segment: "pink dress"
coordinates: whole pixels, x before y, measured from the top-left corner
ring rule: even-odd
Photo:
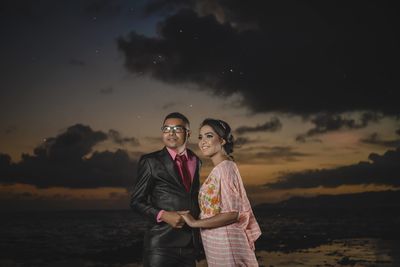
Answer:
[[[254,251],[254,242],[261,234],[260,228],[255,218],[248,199],[246,193],[240,174],[236,165],[233,161],[225,160],[214,167],[200,189],[199,194],[199,203],[201,212],[200,219],[211,217],[219,213],[230,212],[234,211],[239,212],[239,221],[233,224],[221,227],[210,229],[201,229],[201,236],[206,256],[207,262],[209,267],[216,266],[258,266]]]

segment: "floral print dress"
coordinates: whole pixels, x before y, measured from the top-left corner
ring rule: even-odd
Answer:
[[[261,231],[252,211],[240,174],[236,165],[233,161],[225,160],[214,167],[200,189],[199,194],[199,202],[201,213],[199,218],[208,218],[224,212],[239,212],[239,217],[238,222],[226,226],[210,229],[201,229],[201,235],[207,261],[209,267],[218,266],[258,266],[254,251],[254,241],[261,235]]]

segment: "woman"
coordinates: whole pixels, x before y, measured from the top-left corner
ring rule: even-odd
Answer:
[[[201,228],[201,235],[207,260],[208,266],[258,266],[254,251],[254,242],[261,235],[261,231],[252,211],[240,174],[236,165],[233,161],[230,155],[233,151],[233,138],[230,126],[222,120],[207,119],[202,122],[200,127],[199,144],[200,149],[205,156],[211,158],[214,167],[202,186],[199,192],[199,203],[201,211],[200,219],[196,220],[190,214],[186,213],[181,214],[188,225],[194,228]]]

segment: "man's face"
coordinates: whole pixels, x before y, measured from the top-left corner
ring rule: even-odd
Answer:
[[[184,147],[190,134],[190,132],[187,128],[189,127],[181,119],[175,118],[169,118],[164,122],[162,135],[162,139],[165,145],[169,148],[174,149],[178,149]]]

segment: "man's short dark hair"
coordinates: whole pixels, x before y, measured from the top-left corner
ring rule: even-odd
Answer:
[[[169,114],[168,114],[165,118],[163,122],[163,125],[167,119],[173,118],[180,119],[186,124],[189,126],[190,126],[190,123],[186,116],[185,116],[182,114],[178,112],[173,112]]]

